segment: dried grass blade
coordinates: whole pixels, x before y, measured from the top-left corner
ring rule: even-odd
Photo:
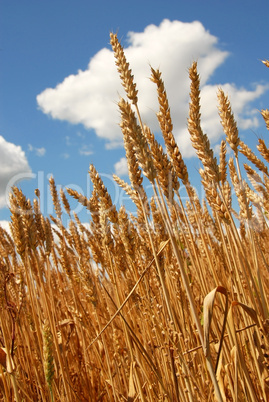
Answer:
[[[205,339],[204,348],[204,353],[206,357],[210,355],[210,345],[209,338],[212,318],[213,316],[213,311],[215,298],[217,293],[222,293],[225,297],[225,306],[224,317],[221,335],[219,345],[217,360],[215,369],[215,373],[216,373],[219,361],[224,337],[224,333],[227,319],[228,309],[228,296],[227,291],[223,286],[218,286],[207,295],[204,300],[204,341]]]

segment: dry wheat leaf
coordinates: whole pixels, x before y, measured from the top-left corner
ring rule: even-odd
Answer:
[[[232,307],[238,306],[242,307],[245,311],[253,320],[258,326],[259,324],[259,323],[256,311],[252,308],[242,303],[237,301],[233,301],[232,303]]]
[[[219,358],[220,352],[221,350],[225,326],[227,318],[228,306],[228,302],[227,291],[224,287],[220,286],[218,286],[208,294],[207,295],[204,300],[203,308],[204,312],[204,352],[205,356],[211,355],[210,354],[210,344],[209,339],[211,323],[213,315],[213,311],[215,298],[218,292],[224,295],[226,300],[224,316],[222,332],[219,347],[218,356],[218,360]]]

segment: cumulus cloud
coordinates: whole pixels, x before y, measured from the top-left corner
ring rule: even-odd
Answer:
[[[127,161],[125,157],[122,157],[119,161],[114,164],[115,173],[119,176],[128,175],[128,170]]]
[[[127,46],[125,46],[125,53],[133,72],[138,91],[140,112],[144,123],[148,124],[154,131],[158,130],[156,115],[158,108],[155,85],[149,80],[150,72],[150,65],[161,70],[170,104],[174,127],[174,133],[184,157],[191,157],[194,153],[190,143],[187,131],[187,122],[189,95],[189,86],[188,69],[193,61],[197,59],[201,83],[202,113],[202,124],[209,137],[213,142],[218,140],[222,132],[217,109],[217,90],[220,85],[229,96],[240,128],[251,128],[256,127],[258,123],[257,116],[251,108],[251,102],[259,97],[268,87],[261,85],[256,85],[251,91],[244,88],[237,88],[235,84],[229,83],[214,86],[209,80],[218,67],[224,63],[229,54],[220,48],[217,38],[209,32],[205,28],[199,21],[188,23],[165,20],[158,26],[154,25],[147,26],[143,32],[129,32],[127,36]],[[42,111],[56,119],[65,120],[75,124],[81,123],[89,130],[94,130],[97,136],[106,140],[106,145],[109,150],[122,144],[122,137],[119,126],[119,113],[116,104],[120,95],[124,96],[116,68],[113,54],[110,49],[104,48],[92,57],[85,71],[80,70],[75,74],[68,76],[54,88],[47,88],[37,96],[37,103]],[[119,160],[118,170],[123,162]]]
[[[7,141],[0,135],[0,208],[5,207],[7,204],[8,193],[11,185],[16,185],[19,181],[30,177],[31,171],[26,157],[24,152],[21,147]]]

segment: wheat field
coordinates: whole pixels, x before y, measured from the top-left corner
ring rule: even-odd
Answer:
[[[189,69],[190,89],[188,128],[191,141],[202,166],[199,172],[206,199],[200,199],[191,183],[191,178],[174,137],[169,105],[161,72],[151,68],[151,79],[156,86],[159,108],[157,116],[165,147],[160,145],[151,129],[143,124],[139,110],[138,93],[133,75],[117,35],[110,33],[110,40],[119,74],[126,94],[118,103],[129,174],[129,183],[114,175],[114,180],[135,204],[136,214],[129,214],[123,205],[118,210],[93,164],[88,168],[93,190],[89,199],[69,187],[67,195],[88,210],[91,216],[90,223],[86,225],[71,211],[69,198],[63,190],[58,191],[53,176],[49,181],[55,214],[49,217],[42,215],[40,207],[40,190],[36,190],[32,201],[28,200],[19,188],[14,187],[10,195],[10,232],[0,228],[0,396],[5,401],[269,401],[269,252],[268,248],[269,178],[269,151],[263,139],[258,139],[256,154],[240,139],[230,100],[220,88],[218,92],[218,105],[220,119],[226,139],[221,142],[219,155],[215,156],[207,136],[201,128],[199,67],[195,61]],[[265,109],[260,112],[269,130],[269,110]],[[153,196],[149,198],[144,186],[145,180],[150,181]],[[188,200],[183,202],[180,195],[180,185],[185,187]],[[69,218],[68,226],[63,224],[63,211]],[[227,161],[226,144],[232,151]]]

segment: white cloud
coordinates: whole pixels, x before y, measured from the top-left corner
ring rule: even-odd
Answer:
[[[39,148],[36,148],[36,152],[37,156],[44,156],[46,152],[46,149],[43,147]]]
[[[119,161],[114,164],[115,173],[119,176],[128,175],[128,170],[127,161],[125,157],[122,157]]]
[[[170,104],[174,128],[174,133],[181,151],[185,157],[192,156],[194,152],[190,142],[186,127],[187,123],[189,96],[189,84],[188,69],[193,61],[197,59],[199,72],[201,78],[202,122],[204,128],[211,140],[217,142],[222,132],[217,109],[217,85],[209,85],[209,80],[217,68],[223,64],[228,56],[228,52],[221,50],[216,37],[209,33],[199,21],[188,23],[165,20],[159,26],[151,25],[147,26],[143,32],[129,32],[127,36],[128,44],[125,48],[125,53],[133,72],[137,85],[140,111],[144,123],[148,124],[155,132],[158,128],[156,114],[158,107],[155,85],[149,80],[150,72],[149,64],[158,69],[162,72]],[[110,49],[104,48],[90,59],[88,67],[85,71],[79,70],[77,74],[68,76],[54,88],[48,88],[37,96],[38,105],[43,112],[50,115],[54,118],[68,121],[75,124],[81,123],[88,129],[93,129],[98,136],[106,140],[107,150],[122,145],[122,137],[119,126],[119,112],[116,104],[120,95],[124,95],[120,82],[115,64],[113,53]],[[238,119],[239,128],[250,128],[256,127],[258,123],[257,116],[251,108],[251,102],[260,96],[268,87],[261,85],[256,85],[252,91],[244,88],[237,88],[235,84],[225,83],[221,86],[230,96],[234,113]]]
[[[79,150],[79,154],[84,156],[88,156],[93,154],[93,152],[90,148],[89,146],[85,145],[83,145]]]
[[[34,152],[37,156],[41,157],[45,155],[46,151],[47,150],[43,147],[40,148],[34,147],[30,144],[28,144],[28,149],[30,152]]]
[[[24,152],[21,147],[7,141],[0,135],[0,208],[7,206],[8,194],[11,185],[17,185],[18,181],[29,178],[31,175],[31,170]]]
[[[10,236],[11,234],[10,225],[10,221],[3,220],[1,222],[0,220],[0,225]]]

